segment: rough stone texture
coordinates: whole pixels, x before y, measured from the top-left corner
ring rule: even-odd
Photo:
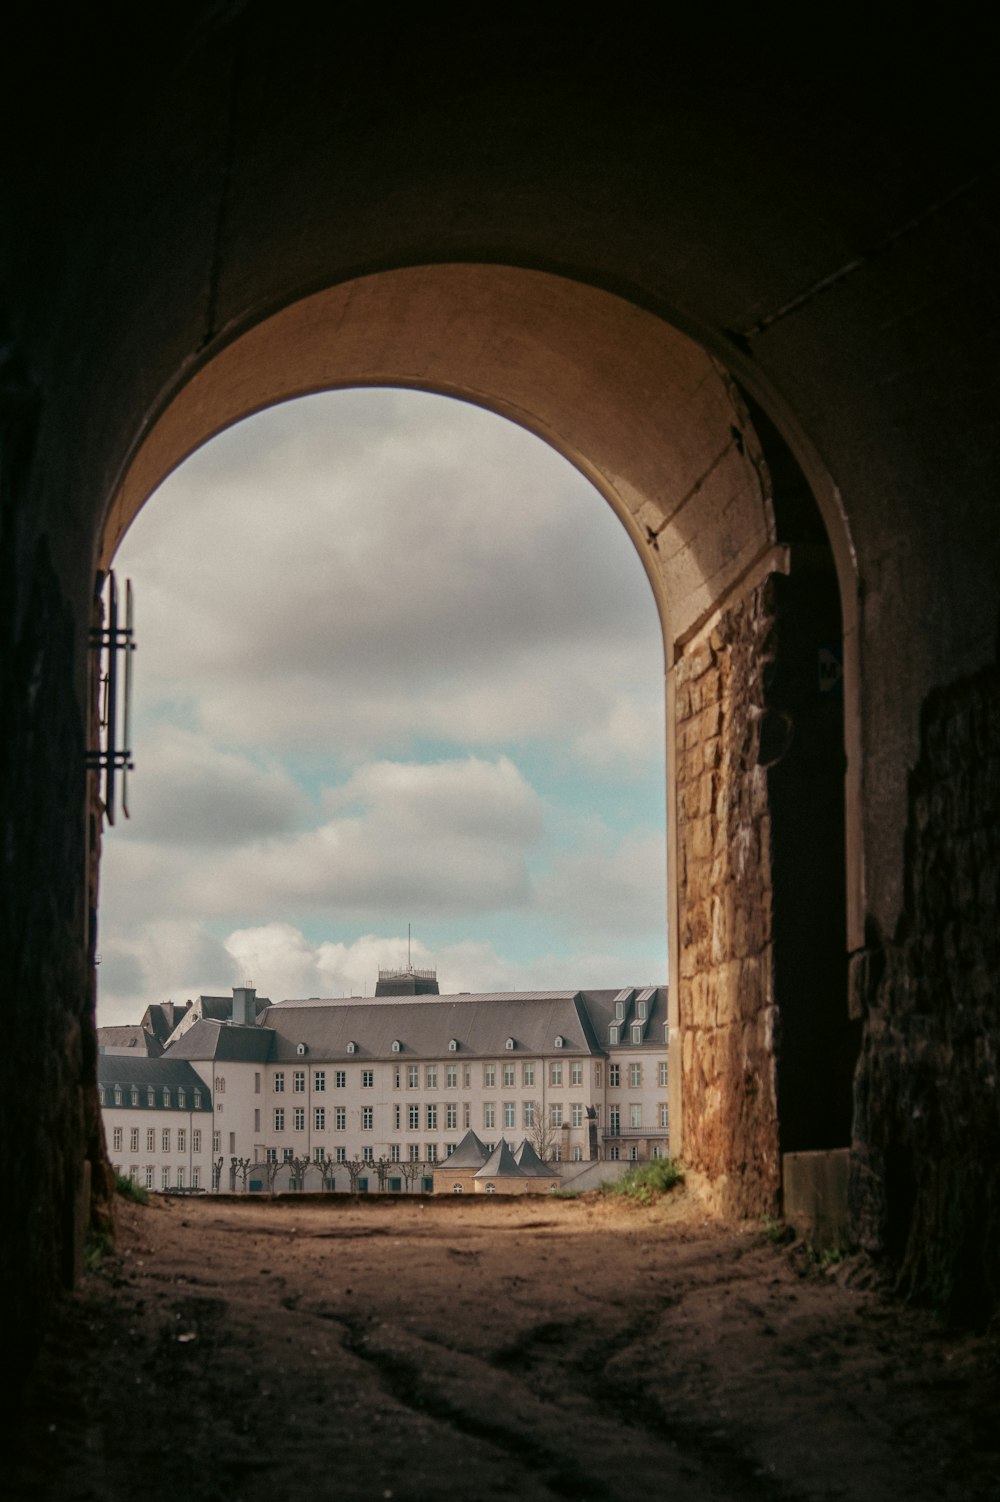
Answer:
[[[678,887],[680,918],[679,1015],[683,1038],[684,1153],[687,1163],[715,1179],[725,1208],[744,1214],[776,1212],[780,1186],[776,1069],[774,1055],[775,1014],[771,920],[771,841],[766,770],[759,764],[761,726],[765,709],[764,666],[771,660],[775,623],[775,584],[772,576],[724,613],[707,637],[693,642],[675,666]]]
[[[922,719],[920,757],[910,777],[904,913],[891,940],[881,944],[873,929],[868,950],[856,958],[853,977],[856,1001],[865,1014],[862,1068],[858,1071],[852,1193],[855,1217],[865,1245],[897,1263],[905,1290],[966,1318],[997,1307],[1000,1297],[1000,1098],[997,1087],[1000,1046],[1000,671],[995,665],[929,696]]]
[[[850,1139],[851,1076],[858,1049],[845,998],[843,730],[841,699],[818,682],[818,652],[838,632],[836,589],[823,568],[787,576],[774,573],[725,610],[708,634],[690,644],[676,667],[678,898],[681,924],[679,1006],[683,1043],[684,1158],[718,1183],[722,1207],[742,1216],[774,1213],[779,1205],[782,1153],[847,1147]]]

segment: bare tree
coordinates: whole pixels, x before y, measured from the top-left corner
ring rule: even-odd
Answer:
[[[294,1177],[294,1182],[300,1191],[305,1189],[305,1174],[314,1166],[312,1160],[305,1155],[295,1157],[288,1162]]]
[[[532,1108],[531,1123],[526,1129],[526,1137],[542,1162],[546,1163],[554,1160],[555,1149],[560,1140],[559,1129],[551,1124],[545,1113],[543,1105],[537,1101],[527,1102]]]
[[[247,1179],[249,1171],[254,1165],[252,1159],[244,1157],[237,1158],[233,1156],[230,1161],[230,1172],[231,1188],[235,1190],[237,1177],[241,1181],[244,1194],[247,1188]]]
[[[263,1163],[258,1165],[262,1170],[269,1194],[274,1198],[275,1192],[275,1185],[278,1174],[282,1168],[286,1166],[284,1160],[279,1160],[276,1155],[267,1157]]]
[[[391,1163],[390,1160],[383,1155],[371,1165],[373,1167],[378,1180],[379,1192],[385,1192],[386,1186],[390,1173],[393,1168],[398,1166]]]
[[[349,1175],[350,1191],[353,1194],[357,1193],[360,1177],[372,1166],[360,1159],[347,1159],[343,1165],[347,1170]]]
[[[412,1190],[414,1183],[424,1175],[424,1165],[417,1159],[408,1159],[398,1165],[406,1182],[408,1192]]]
[[[322,1186],[324,1190],[333,1190],[337,1170],[344,1165],[331,1158],[326,1158],[316,1165],[321,1171]]]

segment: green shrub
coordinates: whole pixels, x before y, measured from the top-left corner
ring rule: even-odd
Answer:
[[[629,1169],[621,1178],[613,1181],[605,1181],[599,1186],[602,1194],[623,1196],[643,1205],[649,1204],[653,1199],[671,1190],[684,1179],[683,1169],[672,1158],[656,1159]]]
[[[115,1192],[122,1197],[140,1204],[146,1204],[150,1201],[148,1191],[129,1177],[116,1172],[115,1179]]]

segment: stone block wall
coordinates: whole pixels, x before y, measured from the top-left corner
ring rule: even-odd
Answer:
[[[865,1247],[886,1256],[899,1270],[903,1290],[962,1318],[976,1318],[1000,1306],[1000,796],[1000,670],[994,666],[930,695],[923,711],[919,759],[910,776],[904,912],[890,940],[871,930],[867,950],[854,961],[851,993],[864,1021],[862,1064],[857,1074],[852,1189],[853,1215]]]
[[[776,1018],[773,984],[771,835],[766,770],[759,764],[760,734],[765,708],[764,670],[774,651],[775,587],[772,576],[724,611],[709,631],[691,642],[675,665],[676,830],[679,937],[678,1011],[682,1042],[682,1086],[685,1162],[714,1179],[725,1212],[748,1215],[776,1212],[780,1185],[776,1072],[773,1046]]]

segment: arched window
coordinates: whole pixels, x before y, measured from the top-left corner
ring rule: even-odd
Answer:
[[[514,1050],[515,1046],[515,1041],[513,1037],[509,1037],[506,1039],[505,1048],[509,1051]]]
[[[555,1048],[560,1049],[564,1047],[564,1039],[562,1035],[556,1035],[554,1042]]]
[[[458,1052],[458,1043],[456,1039],[452,1038],[449,1042],[448,1048],[450,1052]]]
[[[395,1039],[392,1043],[391,1048],[392,1052],[397,1054],[401,1052],[401,1040]]]

